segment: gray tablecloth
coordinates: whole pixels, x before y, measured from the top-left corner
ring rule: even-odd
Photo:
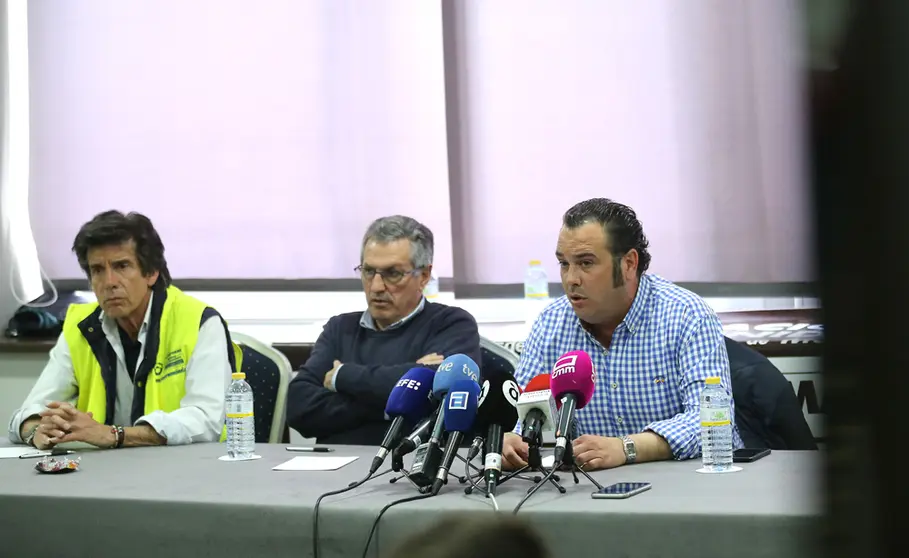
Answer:
[[[223,444],[82,452],[81,471],[55,476],[35,473],[33,460],[0,459],[0,556],[121,556],[142,557],[311,556],[312,506],[320,493],[343,487],[365,475],[375,448],[339,447],[333,455],[358,455],[361,459],[335,472],[277,472],[270,468],[294,456],[281,445],[259,446],[260,461],[218,462]],[[821,459],[816,452],[777,452],[735,474],[709,475],[695,473],[698,462],[671,462],[634,465],[594,474],[599,482],[644,481],[654,484],[650,491],[626,500],[591,500],[592,486],[582,477],[579,485],[563,477],[568,493],[561,496],[552,486],[543,487],[521,510],[520,515],[540,528],[555,557],[661,557],[716,556],[742,558],[804,556],[806,545],[812,543],[821,511],[818,495]],[[321,557],[360,557],[369,528],[381,507],[393,500],[417,493],[407,482],[389,484],[387,475],[345,495],[324,500],[320,512]],[[491,502],[476,494],[467,496],[455,479],[435,498],[394,507],[383,516],[373,548],[373,557],[414,531],[444,518],[447,513],[491,514]],[[503,511],[509,514],[531,483],[514,479],[500,486],[498,501]]]

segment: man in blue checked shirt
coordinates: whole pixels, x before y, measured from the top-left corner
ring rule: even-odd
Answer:
[[[577,412],[578,436],[572,444],[576,462],[586,470],[611,468],[630,463],[671,459],[688,459],[700,456],[700,394],[708,377],[716,376],[730,393],[730,372],[721,323],[713,310],[699,296],[656,275],[646,273],[651,259],[642,225],[631,208],[608,199],[598,198],[580,202],[565,213],[556,251],[565,295],[548,306],[535,322],[524,346],[516,376],[522,387],[538,374],[550,372],[557,359],[567,351],[584,350],[591,356],[598,377],[593,398],[586,407]],[[525,465],[528,447],[516,433],[506,434],[503,455],[507,467],[516,468]],[[738,432],[734,432],[734,447],[742,447]]]

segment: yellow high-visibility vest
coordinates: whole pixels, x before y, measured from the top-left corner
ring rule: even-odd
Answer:
[[[173,285],[163,291],[156,289],[152,302],[152,311],[146,336],[146,354],[136,373],[135,382],[136,394],[131,414],[133,420],[157,410],[171,412],[179,408],[185,393],[186,368],[195,347],[204,314],[208,305],[184,293]],[[67,312],[63,327],[63,334],[70,352],[78,391],[77,408],[84,412],[91,412],[98,422],[111,424],[112,416],[108,418],[108,410],[116,399],[116,393],[107,391],[105,377],[109,378],[116,374],[116,360],[101,328],[100,309],[98,303],[72,304]],[[240,370],[243,352],[232,342],[228,354],[236,372]],[[157,343],[154,361],[149,359],[149,350],[153,350]],[[215,315],[208,319],[222,319]]]

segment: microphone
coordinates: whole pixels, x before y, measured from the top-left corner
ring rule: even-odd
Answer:
[[[440,410],[435,422],[430,440],[418,446],[415,453],[409,477],[417,485],[423,487],[431,485],[442,458],[441,442],[443,437],[444,415],[444,405]],[[440,365],[434,377],[433,384],[433,395],[438,400],[443,399],[451,389],[458,381],[467,380],[476,384],[479,377],[479,368],[472,359],[462,354],[456,354],[448,357]]]
[[[413,368],[403,375],[391,392],[386,405],[385,412],[388,416],[393,418],[379,449],[371,464],[369,474],[374,474],[384,461],[390,450],[399,442],[405,422],[412,424],[429,414],[431,390],[435,372],[427,368]]]
[[[553,431],[554,418],[557,414],[555,405],[550,388],[550,374],[546,373],[533,377],[519,397],[517,407],[519,416],[522,421],[522,438],[524,442],[533,445],[539,444],[543,431]]]
[[[393,450],[392,455],[393,462],[401,459],[406,455],[412,452],[423,443],[424,439],[427,439],[439,414],[440,410],[437,406],[429,416],[418,423],[411,434],[407,437]]]
[[[474,438],[471,444],[468,449],[467,458],[468,461],[472,461],[479,453],[483,446],[486,438],[478,433]]]
[[[477,455],[484,438],[486,443],[484,465],[484,474],[487,484],[487,491],[495,492],[495,487],[502,472],[502,454],[504,429],[512,430],[518,419],[517,403],[521,392],[512,374],[504,371],[496,371],[486,377],[482,387],[475,424],[476,438],[468,455],[468,461]],[[476,445],[477,451],[473,451]]]
[[[439,366],[433,384],[433,394],[442,399],[452,384],[463,376],[473,380],[475,383],[479,384],[479,368],[475,361],[466,355],[460,354],[454,354],[445,359]]]
[[[555,364],[551,376],[551,387],[553,395],[561,407],[558,417],[558,423],[555,431],[556,441],[554,452],[554,466],[561,464],[571,435],[570,428],[575,411],[583,408],[592,398],[595,386],[596,376],[590,356],[585,351],[571,351],[558,359]]]
[[[463,379],[452,385],[450,390],[446,396],[442,407],[443,411],[445,431],[449,433],[448,439],[443,458],[433,481],[431,491],[432,495],[436,495],[447,480],[448,473],[459,447],[463,435],[471,430],[477,414],[478,402],[480,387],[476,382],[470,379]]]
[[[435,401],[441,401],[452,383],[468,375],[465,371],[478,375],[478,368],[473,360],[461,354],[456,354],[444,360],[432,381],[433,394]],[[393,451],[393,457],[400,458],[408,454],[421,445],[426,437],[430,432],[438,417],[439,409],[437,407],[432,416],[418,423],[411,435],[403,440],[401,444]]]

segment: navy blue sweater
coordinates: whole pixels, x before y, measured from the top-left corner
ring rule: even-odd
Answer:
[[[389,394],[399,379],[411,368],[421,366],[415,362],[426,354],[437,353],[445,357],[462,352],[480,364],[479,335],[475,318],[460,308],[427,302],[422,311],[400,327],[391,330],[375,331],[360,326],[361,311],[332,317],[325,326],[308,359],[289,386],[287,404],[287,422],[305,437],[316,437],[320,443],[379,445],[389,424],[384,417],[384,410]],[[323,386],[324,375],[332,369],[334,359],[344,363],[335,382],[336,393]]]

